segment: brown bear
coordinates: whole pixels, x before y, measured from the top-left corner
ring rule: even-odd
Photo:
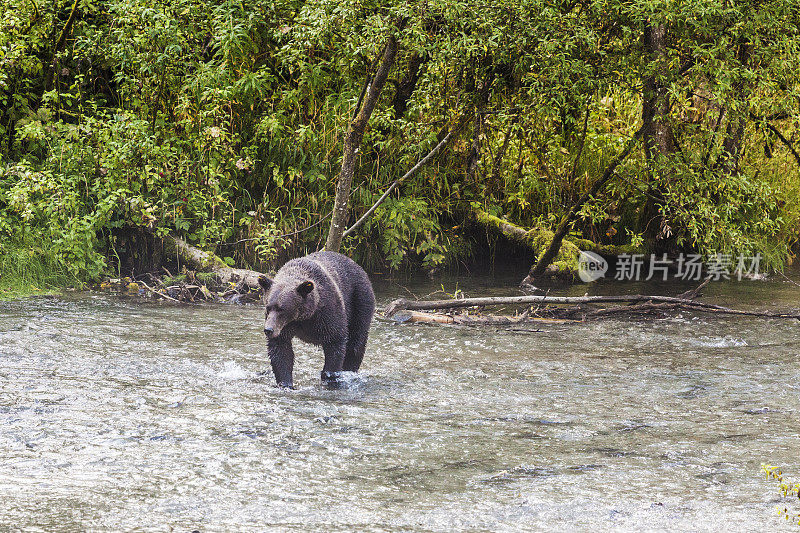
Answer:
[[[291,340],[295,337],[309,343],[322,346],[325,361],[321,376],[323,383],[330,386],[337,386],[342,371],[358,371],[364,355],[370,325],[375,309],[375,297],[369,278],[362,268],[348,257],[335,252],[321,251],[287,262],[272,280],[263,275],[258,280],[264,291],[266,310],[264,332],[268,340],[268,353],[274,375],[279,386],[293,389],[293,373],[294,356]]]

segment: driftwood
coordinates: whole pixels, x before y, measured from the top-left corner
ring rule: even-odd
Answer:
[[[424,323],[466,325],[470,326],[481,325],[510,326],[522,324],[547,324],[574,322],[576,320],[533,317],[529,316],[528,312],[516,316],[488,315],[477,315],[457,314],[453,315],[440,313],[430,313],[414,311],[401,311],[394,314],[392,318],[395,323]]]
[[[143,281],[139,280],[137,283],[142,285],[145,289],[155,296],[178,303],[182,303],[181,301],[161,292],[157,291],[150,287]]]
[[[730,310],[724,307],[676,297],[640,295],[604,296],[562,297],[558,296],[533,296],[495,297],[469,298],[449,300],[419,301],[412,301],[405,299],[394,300],[386,309],[386,316],[390,316],[400,310],[430,310],[453,309],[502,305],[567,304],[584,304],[622,302],[641,302],[681,304],[721,311]],[[746,313],[741,311],[737,313]]]
[[[800,319],[800,313],[793,311],[755,311],[735,309],[696,301],[701,289],[709,283],[708,278],[699,286],[676,297],[649,295],[593,296],[570,297],[554,296],[527,296],[470,298],[428,301],[413,301],[405,299],[394,300],[385,310],[385,317],[391,317],[401,311],[415,312],[425,310],[430,311],[451,310],[503,305],[522,305],[529,306],[528,310],[516,317],[501,317],[486,315],[477,321],[475,316],[458,319],[456,315],[450,314],[418,313],[411,322],[421,322],[479,324],[515,323],[533,319],[550,318],[566,320],[577,320],[596,319],[617,315],[637,315],[662,314],[666,311],[687,310],[711,314],[748,316],[765,318]],[[598,308],[591,305],[604,303],[629,304]],[[438,316],[450,316],[454,319],[449,322]],[[556,307],[552,305],[572,305],[568,308]],[[420,315],[428,315],[438,317],[427,319]]]

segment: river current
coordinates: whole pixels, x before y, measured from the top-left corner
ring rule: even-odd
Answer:
[[[797,322],[681,313],[664,319],[602,321],[573,324],[543,324],[539,331],[373,323],[362,371],[338,391],[320,387],[321,349],[296,341],[295,392],[275,388],[266,357],[260,306],[211,305],[183,306],[83,292],[0,303],[0,530],[54,531],[753,531],[798,530],[776,514],[780,500],[776,482],[764,479],[761,463],[780,465],[789,479],[800,480],[800,326]],[[712,283],[703,301],[741,307],[799,307],[800,288],[785,281]],[[674,287],[607,283],[552,291],[557,294],[645,292],[675,295]],[[460,282],[470,295],[517,294],[504,280]],[[407,289],[386,282],[377,287],[381,306]],[[412,283],[408,288],[421,296],[443,283]]]

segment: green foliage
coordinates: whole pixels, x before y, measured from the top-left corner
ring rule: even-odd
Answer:
[[[800,220],[797,205],[793,202],[787,206],[785,196],[770,184],[746,174],[732,174],[715,177],[716,179],[686,171],[679,180],[669,184],[665,195],[667,202],[664,208],[668,218],[681,230],[677,238],[679,244],[689,242],[710,255],[723,254],[752,256],[758,253],[765,254],[765,262],[770,265],[780,265],[788,255],[790,245],[794,243],[795,237],[789,233],[797,229],[786,224],[787,219],[795,221]]]
[[[0,243],[0,300],[35,294],[41,294],[63,287],[79,285],[79,281],[71,273],[68,265],[64,263],[50,242],[38,239],[35,235],[29,233],[20,235],[13,239],[3,239]]]
[[[380,241],[381,251],[387,259],[391,268],[397,268],[403,261],[409,253],[414,253],[421,258],[422,264],[428,267],[437,266],[444,262],[446,249],[439,239],[442,235],[442,231],[436,218],[431,212],[431,208],[424,199],[406,198],[388,201],[379,207],[380,212],[375,219],[381,221]]]
[[[659,212],[667,222],[657,237],[703,253],[761,254],[767,266],[781,267],[800,227],[798,163],[774,131],[793,141],[800,130],[800,88],[796,76],[800,42],[800,9],[795,2],[615,2],[604,0],[576,3],[535,0],[479,5],[466,0],[414,2],[251,0],[228,2],[113,0],[54,4],[0,0],[0,240],[50,242],[47,252],[76,279],[89,280],[115,267],[114,233],[124,225],[144,226],[158,234],[175,233],[236,263],[266,269],[273,261],[319,248],[328,225],[319,222],[331,211],[345,130],[389,32],[399,36],[398,59],[362,142],[351,202],[354,217],[366,211],[391,182],[417,162],[455,124],[467,122],[439,157],[403,185],[344,246],[372,268],[438,267],[468,255],[471,240],[450,229],[467,218],[472,204],[518,224],[549,231],[598,177],[642,123],[642,79],[655,77],[670,101],[668,123],[680,148],[656,162],[637,152],[620,165],[606,189],[582,211],[573,233],[601,244],[652,244],[642,237],[653,230],[644,214],[656,190]],[[670,45],[656,58],[642,45],[645,28],[662,23]],[[730,141],[740,122],[744,126],[737,170],[726,171]]]
[[[188,276],[184,274],[179,274],[174,276],[165,276],[163,279],[163,283],[167,286],[179,284],[186,282]]]

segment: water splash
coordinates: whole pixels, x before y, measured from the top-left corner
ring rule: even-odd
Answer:
[[[224,369],[216,375],[224,380],[243,380],[252,377],[240,366],[234,361],[226,361],[224,364]]]

